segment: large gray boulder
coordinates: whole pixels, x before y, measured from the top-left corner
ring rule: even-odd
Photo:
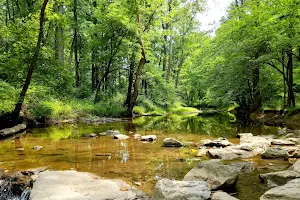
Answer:
[[[221,191],[217,191],[213,193],[211,197],[211,200],[239,200],[236,198],[231,196],[225,192]]]
[[[102,179],[95,175],[89,173],[73,171],[46,171],[41,173],[40,173],[39,177],[34,184],[30,196],[30,200],[105,200],[109,199],[112,200],[116,199],[117,200],[124,199],[128,200],[141,199],[148,199],[146,195],[142,192],[132,187],[123,181],[119,180],[110,180]]]
[[[282,186],[275,187],[267,191],[264,195],[260,197],[260,200],[300,200],[300,189],[299,191],[300,185],[300,179],[296,179],[289,181],[289,182]]]
[[[259,176],[262,182],[267,184],[270,188],[271,187],[281,186],[285,184],[289,181],[298,178],[300,178],[300,160],[298,160],[287,170],[275,172],[268,173],[264,174],[260,174]]]
[[[280,147],[271,147],[273,148],[269,148],[262,154],[262,158],[265,159],[283,159],[287,160],[289,156],[288,151]]]
[[[238,172],[236,167],[233,167],[229,165],[225,165],[223,164],[218,160],[210,160],[208,161],[204,161],[199,163],[191,170],[185,175],[184,180],[185,181],[206,181],[209,185],[212,190],[222,189],[228,191],[235,190],[236,186],[236,183],[238,179]]]
[[[241,146],[229,146],[229,147],[217,149],[209,149],[206,154],[209,158],[227,160],[231,160],[239,158],[245,158],[252,157],[256,155],[255,153],[251,151],[243,150]]]
[[[265,152],[265,151],[271,144],[270,138],[265,137],[261,136],[254,136],[250,133],[243,133],[245,134],[241,134],[237,135],[240,137],[240,144],[245,150],[245,148],[254,152],[257,154]]]
[[[210,198],[211,193],[206,182],[202,181],[178,181],[166,179],[161,180],[156,183],[152,196],[151,200],[206,200]]]
[[[299,173],[292,170],[286,170],[282,171],[263,174],[260,174],[259,176],[262,182],[267,184],[269,188],[270,187],[274,187],[279,186],[286,184],[289,181],[298,178],[300,178],[300,174]]]

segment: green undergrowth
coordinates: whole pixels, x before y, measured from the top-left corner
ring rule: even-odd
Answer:
[[[104,99],[95,105],[91,99],[83,99],[69,98],[65,96],[56,96],[52,94],[47,87],[39,86],[32,85],[29,89],[27,93],[25,101],[23,107],[23,112],[29,117],[37,119],[43,117],[59,120],[63,119],[67,119],[81,117],[91,117],[95,116],[104,117],[119,117],[124,115],[126,111],[122,104],[124,101],[124,96],[120,95],[116,95],[112,98],[108,99]],[[14,108],[18,96],[21,91],[5,82],[0,81],[0,112],[11,112]]]
[[[155,104],[155,103],[148,99],[144,98],[142,98],[139,102],[138,106],[135,106],[133,112],[134,110],[134,113],[142,115],[156,115],[175,114],[183,114],[199,112],[199,110],[195,108],[191,107],[188,107],[179,102],[171,103],[173,104],[163,107]]]

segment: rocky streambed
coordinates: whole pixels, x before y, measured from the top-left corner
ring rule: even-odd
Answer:
[[[60,127],[41,129],[37,132],[29,133],[12,140],[3,141],[0,146],[0,168],[5,169],[1,174],[1,199],[27,199],[31,190],[31,199],[94,199],[102,199],[98,196],[113,199],[233,199],[249,200],[256,199],[288,199],[300,197],[292,188],[297,186],[299,175],[297,158],[299,158],[299,140],[297,132],[282,130],[279,134],[265,135],[254,135],[250,133],[240,133],[237,138],[219,138],[207,135],[182,133],[178,132],[139,130],[123,123],[123,124],[100,125],[82,129],[81,125],[71,124]],[[49,166],[46,171],[42,168],[26,170],[30,167],[42,167]],[[121,131],[108,130],[114,127]],[[131,128],[122,129],[123,126]]]

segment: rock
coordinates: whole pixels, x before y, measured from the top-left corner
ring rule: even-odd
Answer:
[[[37,175],[40,173],[45,171],[48,167],[41,167],[37,168],[33,168],[22,171],[21,170],[21,174],[28,176]]]
[[[19,151],[24,151],[24,148],[17,148],[14,150]]]
[[[300,200],[300,189],[299,191],[300,185],[300,179],[295,179],[286,183],[285,185],[281,186],[275,187],[267,191],[264,195],[260,197],[260,200]]]
[[[291,158],[300,158],[300,149],[296,149],[293,151],[289,151],[289,154]]]
[[[265,152],[267,148],[271,145],[271,143],[268,138],[267,140],[265,137],[259,136],[253,136],[253,135],[249,133],[245,133],[243,134],[239,134],[240,138],[240,145],[247,149],[251,150],[253,153],[257,154]]]
[[[88,134],[85,136],[90,137],[98,137],[97,134],[93,133],[89,133],[91,134]]]
[[[178,181],[166,179],[161,180],[156,183],[152,196],[151,200],[202,200],[206,200],[210,198],[210,193],[211,193],[206,182],[202,181]]]
[[[213,193],[211,197],[211,200],[238,200],[237,198],[233,197],[226,193],[222,191],[217,191]]]
[[[114,140],[115,139],[120,140],[125,140],[129,138],[129,136],[122,134],[117,134],[112,136]]]
[[[300,173],[300,160],[298,160],[288,169],[291,170],[292,170],[296,172]]]
[[[197,156],[200,157],[205,156],[207,152],[207,150],[203,148],[199,150],[198,151]]]
[[[253,137],[253,134],[251,133],[239,133],[237,136],[237,138],[241,138],[240,139],[244,137],[245,138],[249,137]]]
[[[41,173],[33,186],[30,197],[31,200],[87,200],[96,200],[119,199],[133,200],[136,199],[149,199],[143,192],[132,187],[123,181],[119,180],[115,180],[101,179],[100,177],[87,173],[83,172],[69,171],[46,171]]]
[[[153,142],[154,141],[157,139],[156,135],[147,135],[145,136],[141,136],[141,141]]]
[[[107,131],[100,133],[97,135],[104,136],[110,136],[122,134],[117,130],[107,130]]]
[[[296,144],[299,144],[300,142],[300,138],[290,137],[289,136],[286,140],[293,142]]]
[[[282,135],[287,133],[287,129],[285,128],[283,128],[277,132],[279,135]]]
[[[141,137],[141,135],[139,134],[134,134],[133,136],[135,140],[142,138]]]
[[[203,146],[216,147],[224,147],[231,146],[234,144],[230,142],[227,139],[223,138],[219,138],[215,140],[203,140],[202,142]]]
[[[298,178],[300,178],[300,174],[299,173],[292,170],[285,170],[283,171],[275,172],[264,174],[260,174],[259,176],[261,180],[261,182],[265,183],[269,186],[267,187],[273,187],[280,186],[285,184],[289,181]]]
[[[221,161],[217,160],[210,160],[208,161],[204,161],[199,163],[191,170],[185,175],[184,180],[187,181],[206,181],[209,185],[212,190],[221,189],[228,191],[234,190],[236,186],[236,183],[238,179],[238,173],[235,168],[229,165],[225,165],[219,162]]]
[[[143,184],[140,182],[133,182],[135,185],[140,186]]]
[[[208,150],[206,155],[210,158],[216,159],[229,160],[235,159],[238,158],[246,158],[251,157],[255,155],[257,155],[256,154],[250,151],[243,150],[238,147],[225,147],[227,148],[217,149],[210,149]]]
[[[34,146],[33,149],[37,151],[41,150],[43,147],[44,146]]]
[[[0,199],[3,200],[15,200],[20,199],[20,197],[25,189],[32,186],[32,181],[30,177],[28,176],[24,176],[20,173],[19,172],[15,173],[12,176],[11,174],[9,175],[2,172],[0,174]]]
[[[6,137],[20,132],[25,130],[26,129],[26,125],[24,124],[20,124],[18,125],[13,127],[0,130],[0,136],[2,137]]]
[[[289,146],[289,145],[293,146],[296,144],[293,142],[288,140],[278,139],[273,139],[271,142],[272,145],[282,145]]]
[[[274,148],[269,148],[262,154],[262,158],[265,159],[283,159],[287,160],[289,156],[288,153],[288,151],[278,147],[272,147]]]
[[[246,162],[235,162],[229,165],[229,166],[233,167],[238,173],[248,173],[252,172],[255,168],[256,167],[252,164],[254,163]]]
[[[183,145],[181,142],[175,139],[171,138],[165,138],[163,142],[162,148],[163,147],[182,147]]]

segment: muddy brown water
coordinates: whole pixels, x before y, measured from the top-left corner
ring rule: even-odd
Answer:
[[[219,137],[225,137],[235,143],[240,141],[234,137],[240,132],[252,132],[256,135],[261,134],[276,134],[280,127],[271,127],[265,126],[238,128],[235,124],[231,122],[232,117],[224,115],[204,116],[177,116],[157,117],[143,117],[115,123],[97,125],[75,124],[68,124],[55,126],[44,128],[37,128],[17,139],[11,140],[0,141],[0,168],[10,172],[32,168],[47,166],[49,169],[58,170],[67,170],[72,169],[96,174],[104,178],[112,178],[124,180],[151,195],[155,183],[161,178],[165,178],[181,180],[188,171],[196,165],[198,161],[208,159],[196,157],[197,151],[196,147],[174,148],[165,148],[161,147],[164,138],[169,137],[175,138],[184,142],[198,142],[204,139],[213,139]],[[258,174],[273,171],[281,170],[286,168],[290,165],[288,161],[272,160],[262,160],[259,156],[243,160],[253,162],[257,169],[251,173],[241,175],[237,186],[238,190],[235,196],[242,200],[251,200],[258,199],[267,189],[265,185],[259,182]],[[119,130],[122,133],[131,137],[127,140],[120,141],[111,139],[108,135],[95,138],[84,137],[85,134],[94,133],[99,133],[111,129]],[[133,136],[136,133],[143,135],[157,135],[157,141],[153,143],[145,143],[134,139]],[[37,151],[32,148],[37,145],[43,147],[41,150]]]

